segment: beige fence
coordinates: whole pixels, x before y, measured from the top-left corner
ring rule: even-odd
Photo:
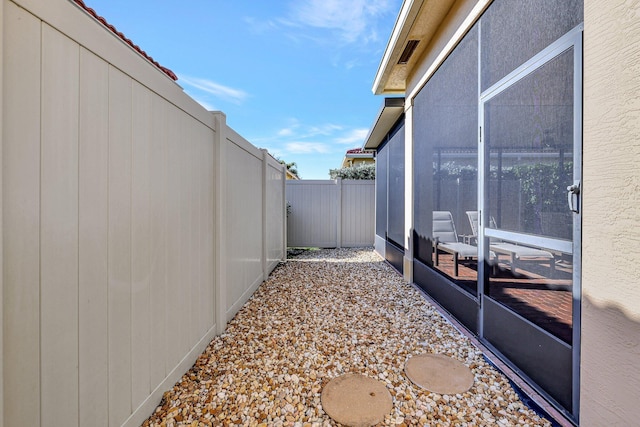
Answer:
[[[224,143],[220,145],[224,161],[219,171],[224,175],[218,184],[222,194],[220,214],[219,256],[224,257],[227,262],[221,263],[222,282],[229,285],[218,289],[221,293],[219,298],[224,302],[224,311],[220,311],[218,323],[223,325],[231,319],[273,269],[285,256],[284,185],[284,167],[264,151],[256,148],[229,128]]]
[[[0,0],[0,32],[2,184],[2,274],[0,311],[2,356],[0,426],[137,426],[154,410],[164,392],[172,386],[285,255],[284,170],[280,164],[227,127],[224,114],[208,112],[183,93],[180,87],[77,6],[68,0]]]
[[[287,224],[287,244],[292,247],[360,247],[373,246],[375,230],[375,181],[371,180],[289,180],[286,184],[286,199],[290,206]]]

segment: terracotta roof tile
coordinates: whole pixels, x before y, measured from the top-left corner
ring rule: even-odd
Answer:
[[[162,66],[137,45],[135,44],[122,33],[118,31],[115,27],[107,22],[105,18],[97,14],[95,10],[85,5],[84,0],[73,0],[77,4],[107,28],[140,54],[173,80],[177,82],[178,78],[174,72],[167,68]]]
[[[345,153],[350,154],[358,154],[371,153],[374,151],[370,150],[366,150],[361,148],[353,148],[355,149],[350,149]]]

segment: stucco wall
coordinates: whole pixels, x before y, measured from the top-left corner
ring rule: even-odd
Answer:
[[[637,265],[640,255],[640,1],[610,0],[585,0],[584,79],[583,284],[581,387],[581,426],[631,425],[640,419],[640,377],[638,369],[640,358],[640,290]]]

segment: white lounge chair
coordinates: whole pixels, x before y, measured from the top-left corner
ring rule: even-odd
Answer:
[[[460,259],[470,259],[478,257],[478,247],[458,241],[458,236],[456,232],[454,221],[452,215],[449,211],[433,211],[433,233],[435,253],[435,265],[439,266],[439,250],[453,255],[454,261],[454,276],[458,276],[458,264]]]
[[[552,253],[544,250],[516,244],[499,241],[490,240],[490,250],[496,253],[510,256],[510,264],[512,272],[515,273],[519,263],[524,262],[529,262],[542,263],[548,262],[550,267],[550,277],[553,277],[555,270],[555,258]],[[478,230],[478,211],[466,211],[469,220],[473,235],[477,240]],[[495,229],[495,220],[491,218],[490,226]]]

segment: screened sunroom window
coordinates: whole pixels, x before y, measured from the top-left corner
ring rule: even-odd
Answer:
[[[475,294],[477,278],[476,255],[461,260],[457,268],[453,264],[453,254],[443,249],[437,251],[433,250],[438,231],[434,229],[434,211],[444,218],[440,226],[446,226],[450,214],[450,225],[455,228],[455,239],[459,243],[464,243],[467,251],[474,251],[475,244],[467,212],[477,210],[478,120],[478,30],[477,25],[469,32],[416,97],[414,105],[414,155],[420,161],[415,164],[415,222],[417,250],[416,257],[428,265],[432,265],[440,272],[450,277],[464,288]]]
[[[405,162],[404,151],[405,141],[404,128],[403,124],[390,135],[390,140],[388,144],[389,150],[388,179],[388,238],[394,243],[399,246],[404,246],[404,234],[405,230],[404,223],[405,216],[404,197],[404,187],[405,171],[404,162]]]

